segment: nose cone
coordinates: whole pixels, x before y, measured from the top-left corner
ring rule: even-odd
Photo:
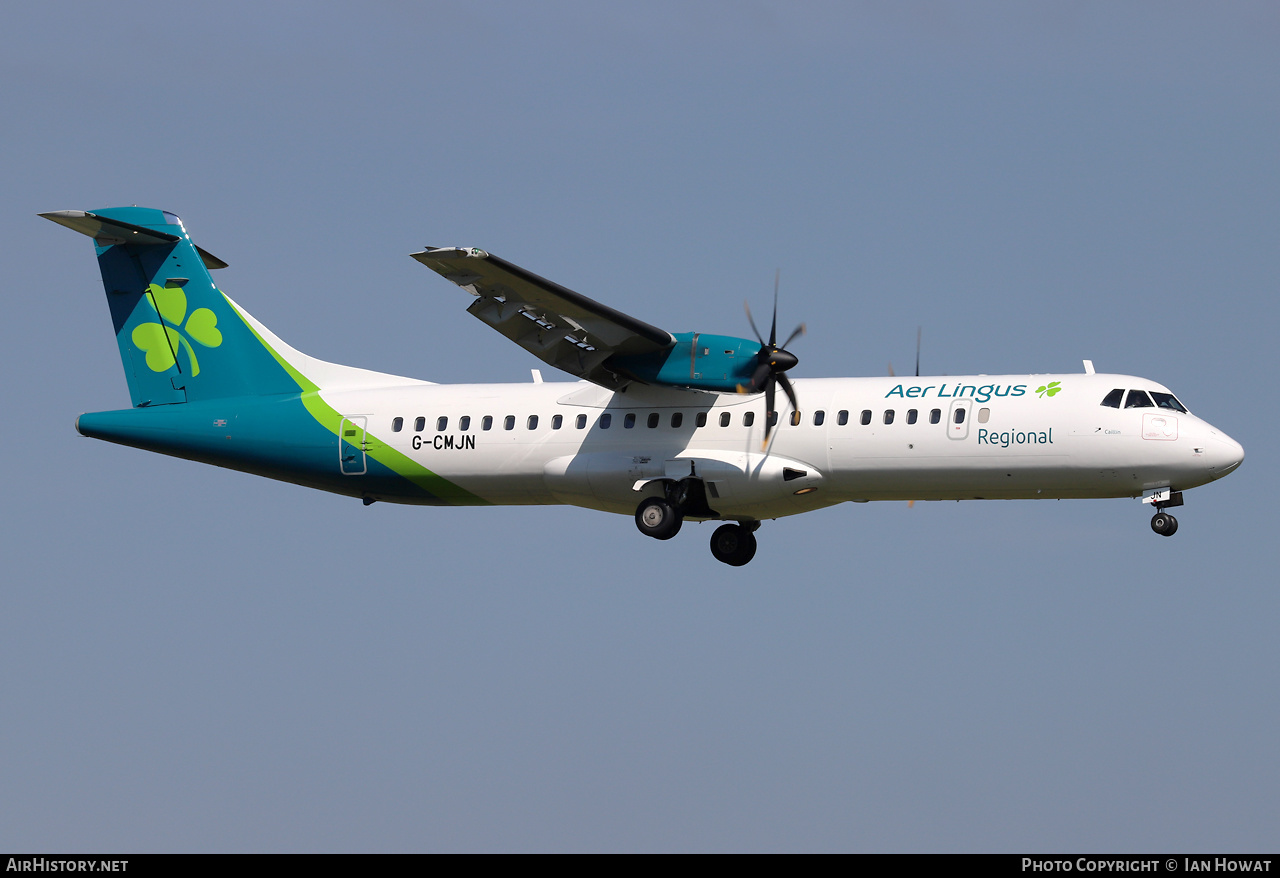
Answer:
[[[1215,430],[1209,441],[1209,446],[1206,450],[1206,461],[1213,479],[1218,479],[1235,470],[1242,463],[1244,456],[1244,451],[1241,444],[1220,431]]]

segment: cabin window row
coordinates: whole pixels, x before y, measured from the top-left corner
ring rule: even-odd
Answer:
[[[638,413],[629,412],[622,416],[623,429],[634,429],[638,422]],[[649,429],[660,427],[661,415],[657,412],[649,412],[644,422]],[[608,429],[612,426],[613,414],[605,411],[598,419],[597,426],[601,429]],[[684,421],[684,413],[675,412],[670,415],[669,426],[674,429],[682,428]],[[460,416],[455,429],[467,433],[472,427],[472,417]],[[509,431],[516,429],[517,416],[507,415],[501,420],[502,430]],[[435,432],[444,432],[449,429],[450,417],[441,416],[435,419]],[[495,417],[487,415],[480,419],[480,431],[491,431],[495,425]],[[885,409],[880,418],[885,425],[893,424],[897,417],[895,409]],[[749,428],[754,425],[756,412],[752,411],[742,412],[741,424]],[[802,412],[792,410],[786,421],[792,426],[799,426],[803,419]],[[717,420],[720,427],[729,427],[732,422],[732,412],[722,411]],[[528,415],[525,420],[526,430],[536,430],[540,422],[539,415]],[[826,410],[816,410],[811,420],[814,426],[825,425]],[[916,424],[920,416],[920,410],[910,409],[905,412],[906,424]],[[708,412],[697,412],[693,421],[699,429],[708,424]],[[413,421],[413,431],[420,433],[426,429],[427,419],[420,415]],[[578,414],[574,419],[574,428],[581,430],[588,426],[587,414]],[[550,422],[552,430],[561,430],[564,425],[564,415],[551,416]],[[941,409],[932,409],[928,414],[928,422],[935,425],[941,423]],[[849,423],[850,413],[847,409],[837,412],[837,425],[844,426]],[[873,410],[862,410],[859,419],[862,425],[871,425],[873,418]],[[402,416],[392,420],[392,432],[402,432],[407,421]],[[779,419],[778,412],[772,412],[769,418],[769,426],[776,426]],[[963,423],[964,409],[956,409],[956,423]]]

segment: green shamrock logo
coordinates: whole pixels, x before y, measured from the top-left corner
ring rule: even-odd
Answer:
[[[1059,387],[1060,382],[1055,381],[1048,384],[1038,387],[1036,391],[1040,398],[1047,396],[1052,397],[1064,388]]]
[[[200,371],[198,360],[187,336],[206,348],[220,347],[223,335],[216,327],[217,317],[209,308],[197,308],[187,317],[187,300],[182,287],[165,287],[149,284],[147,301],[158,311],[159,322],[143,322],[132,331],[132,341],[141,350],[146,352],[146,363],[153,372],[163,372],[177,364],[173,354],[180,348],[186,349],[191,365],[191,376],[197,376]]]

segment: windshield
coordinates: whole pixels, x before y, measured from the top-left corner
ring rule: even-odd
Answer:
[[[1176,398],[1173,394],[1155,391],[1151,391],[1151,395],[1154,400],[1157,407],[1171,410],[1183,413],[1188,413],[1188,411]]]

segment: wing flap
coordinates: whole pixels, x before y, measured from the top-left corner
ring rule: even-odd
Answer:
[[[478,298],[467,311],[545,362],[568,373],[612,389],[624,386],[628,380],[609,371],[607,361],[612,355],[633,356],[664,351],[676,343],[670,333],[611,308],[484,251],[473,248],[430,248],[412,255],[415,259]]]

